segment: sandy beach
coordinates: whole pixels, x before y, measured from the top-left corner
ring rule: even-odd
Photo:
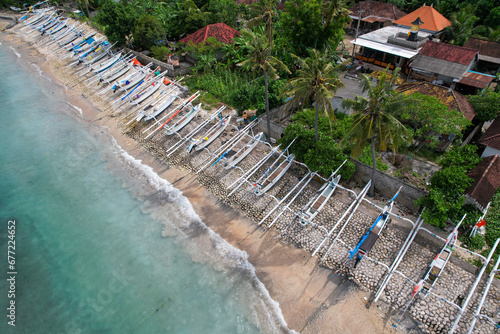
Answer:
[[[293,246],[276,239],[278,233],[275,229],[266,230],[244,215],[223,203],[208,191],[190,171],[170,165],[154,156],[145,148],[123,133],[116,117],[110,117],[110,113],[103,111],[103,106],[95,95],[89,96],[86,87],[80,86],[62,69],[61,65],[47,59],[43,49],[30,44],[14,29],[0,33],[1,43],[12,47],[26,60],[37,65],[66,95],[68,102],[82,110],[82,118],[112,135],[124,150],[150,167],[162,178],[170,182],[187,197],[204,223],[232,245],[248,253],[249,261],[255,266],[258,277],[267,288],[271,296],[280,306],[289,328],[302,333],[396,333],[388,314],[388,310],[377,304],[368,309],[364,306],[370,292],[352,281],[338,276],[332,277],[332,271],[318,265],[318,257],[312,257],[310,252]]]

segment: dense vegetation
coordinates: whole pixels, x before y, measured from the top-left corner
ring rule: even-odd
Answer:
[[[88,17],[92,11],[98,11],[92,23],[107,35],[110,41],[139,50],[151,50],[153,56],[162,60],[170,53],[183,54],[187,52],[197,60],[196,74],[187,79],[187,85],[193,89],[206,91],[211,99],[217,99],[231,106],[239,112],[249,109],[256,109],[258,115],[286,103],[289,111],[295,115],[280,142],[283,148],[297,137],[290,150],[312,170],[327,177],[351,154],[381,170],[388,169],[376,152],[401,149],[411,152],[418,150],[424,145],[435,148],[439,134],[447,134],[460,138],[464,129],[472,124],[458,111],[449,109],[435,98],[415,94],[410,98],[395,92],[392,83],[396,84],[398,70],[392,75],[382,71],[375,82],[369,77],[362,77],[363,88],[369,93],[367,99],[357,98],[344,104],[356,111],[353,117],[335,111],[329,100],[341,85],[339,78],[346,65],[339,64],[338,45],[345,38],[344,25],[350,21],[347,3],[343,0],[306,0],[286,1],[283,11],[277,9],[278,1],[262,0],[251,5],[237,5],[234,0],[123,0],[118,2],[110,0],[77,0],[77,5]],[[464,213],[468,213],[467,221],[463,225],[463,231],[468,231],[480,215],[476,209],[464,204],[462,194],[473,181],[465,174],[480,161],[476,146],[469,145],[448,151],[439,162],[443,169],[432,176],[428,195],[420,199],[418,204],[426,207],[424,217],[428,223],[444,228],[449,219],[456,223]],[[446,30],[445,41],[462,46],[470,36],[479,36],[500,42],[500,5],[496,0],[442,0],[433,6],[453,24]],[[171,43],[207,25],[222,22],[243,32],[230,46],[210,40],[199,45]],[[496,118],[500,109],[500,93],[486,91],[469,98],[477,113],[475,125]],[[500,220],[499,216],[500,194],[494,200],[496,211],[489,214],[486,239],[480,237],[463,239],[472,248],[481,248],[485,241],[490,246],[500,233]],[[387,0],[408,13],[424,5],[425,0]],[[37,1],[0,0],[0,7],[30,5]],[[340,171],[343,179],[350,179],[355,167],[349,160]]]

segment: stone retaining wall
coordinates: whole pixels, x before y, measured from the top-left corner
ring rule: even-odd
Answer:
[[[397,201],[401,204],[412,210],[417,210],[418,208],[414,203],[416,199],[426,194],[425,191],[403,181],[377,170],[375,180],[375,190],[382,195],[389,198],[393,196],[401,185],[403,187]],[[352,159],[351,161],[355,164],[355,172],[351,179],[358,183],[363,184],[367,183],[371,179],[372,167],[357,160]]]

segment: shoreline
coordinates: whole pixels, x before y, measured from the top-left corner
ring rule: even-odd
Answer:
[[[273,239],[278,233],[274,230],[264,230],[247,217],[222,202],[205,188],[190,171],[177,167],[168,166],[138,143],[121,132],[118,120],[105,114],[84,95],[69,87],[59,80],[54,72],[53,63],[34,46],[29,45],[14,34],[9,36],[3,33],[0,37],[5,44],[12,46],[23,56],[33,61],[57,85],[66,91],[67,101],[82,110],[82,118],[108,131],[115,139],[120,147],[134,157],[150,167],[162,178],[169,182],[183,193],[191,203],[195,211],[206,225],[229,243],[248,254],[250,263],[254,266],[258,277],[268,290],[272,299],[278,302],[289,328],[305,333],[357,333],[362,332],[379,333],[396,332],[388,321],[381,316],[386,312],[374,306],[369,310],[364,307],[364,297],[368,298],[370,292],[361,290],[351,281],[343,279],[338,276],[330,277],[333,271],[317,265],[317,258],[310,257],[310,252]]]

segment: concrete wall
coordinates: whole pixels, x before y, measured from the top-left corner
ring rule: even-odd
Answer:
[[[399,196],[398,197],[397,202],[407,207],[412,210],[416,210],[419,208],[414,205],[414,201],[427,193],[425,191],[398,179],[377,170],[375,180],[375,191],[385,197],[392,197],[401,185],[403,187]],[[355,165],[355,172],[351,179],[355,182],[365,184],[371,179],[372,167],[359,161],[353,159],[351,160]]]
[[[182,63],[178,66],[174,67],[173,65],[160,61],[145,55],[139,52],[128,49],[126,50],[133,53],[142,64],[154,63],[153,64],[152,68],[155,68],[159,66],[163,69],[161,70],[167,69],[168,71],[167,73],[169,77],[174,77],[189,74],[192,72],[192,66],[186,63]]]
[[[285,128],[286,127],[279,124],[275,123],[271,121],[271,132],[270,137],[276,139],[276,140],[280,139],[282,134],[283,134]],[[258,122],[259,131],[260,131],[264,132],[269,138],[269,134],[267,132],[267,121],[266,114],[263,114],[259,116],[259,124]]]

